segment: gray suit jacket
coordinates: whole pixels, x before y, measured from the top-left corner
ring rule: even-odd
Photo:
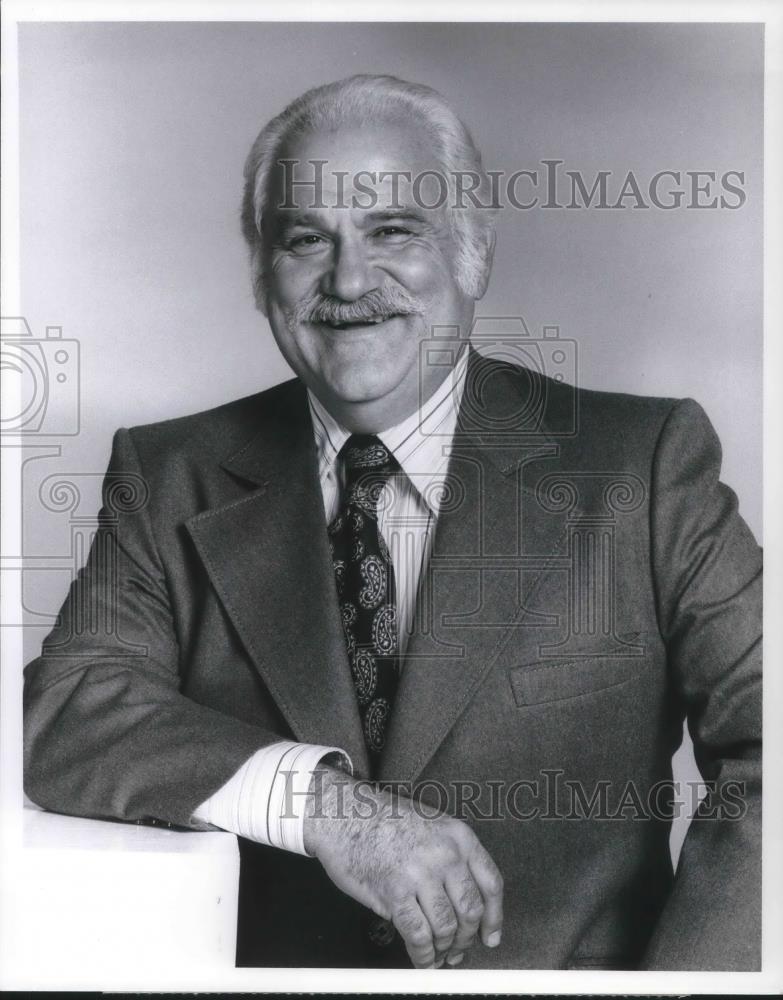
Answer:
[[[382,778],[422,784],[418,792],[469,820],[505,876],[505,927],[499,949],[472,949],[467,967],[756,969],[760,952],[760,550],[738,513],[734,494],[719,482],[720,445],[703,411],[693,402],[584,391],[473,354],[449,470],[451,490],[444,500],[382,763]],[[101,530],[40,657],[26,669],[26,789],[32,800],[49,809],[86,816],[161,820],[188,827],[195,807],[223,784],[257,748],[282,738],[342,746],[362,776],[368,767],[339,617],[305,390],[296,380],[206,413],[117,433],[106,485]],[[361,909],[332,886],[316,862],[245,843],[243,865],[248,932],[247,964],[364,965]],[[675,878],[669,857],[666,783],[686,715],[703,777],[716,783],[710,811],[691,825]]]

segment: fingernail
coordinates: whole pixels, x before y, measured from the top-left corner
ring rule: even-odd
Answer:
[[[448,956],[446,960],[450,966],[457,966],[462,962],[464,957],[464,953],[457,953]]]
[[[434,963],[433,968],[438,969],[442,967],[444,963],[444,959],[440,958]]]
[[[490,934],[487,939],[487,946],[491,948],[495,948],[500,944],[501,938],[501,931],[495,931]]]

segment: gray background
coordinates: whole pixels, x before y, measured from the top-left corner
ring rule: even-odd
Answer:
[[[36,337],[51,323],[82,344],[81,433],[59,442],[59,455],[26,463],[24,544],[28,554],[62,556],[69,547],[68,515],[45,510],[37,499],[39,481],[54,472],[95,474],[81,480],[82,514],[94,513],[113,430],[199,410],[261,389],[289,376],[264,320],[254,309],[238,216],[243,158],[262,124],[305,88],[355,72],[388,72],[432,85],[451,99],[471,130],[490,170],[541,169],[541,158],[558,158],[590,180],[597,170],[613,170],[613,191],[629,169],[645,184],[658,170],[744,170],[747,201],[740,210],[503,211],[498,221],[498,246],[490,290],[478,309],[481,315],[523,315],[534,334],[550,323],[579,343],[579,381],[584,386],[655,395],[693,396],[706,408],[724,444],[724,480],[737,491],[743,516],[761,537],[762,233],[763,38],[761,26],[745,24],[436,24],[94,23],[22,25],[19,34],[21,141],[21,264],[23,309]],[[44,567],[25,576],[25,603],[31,613],[27,653],[33,656],[68,583],[68,569]]]

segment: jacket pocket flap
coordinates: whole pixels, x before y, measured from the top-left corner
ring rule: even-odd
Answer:
[[[542,661],[521,665],[508,672],[515,703],[521,707],[571,698],[610,688],[626,682],[639,674],[645,665],[645,656],[597,659],[586,658]]]

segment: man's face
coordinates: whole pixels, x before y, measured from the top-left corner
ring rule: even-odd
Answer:
[[[313,187],[284,185],[283,169],[276,169],[270,181],[269,206],[264,225],[264,258],[267,312],[277,343],[292,368],[336,416],[355,430],[380,430],[408,416],[445,376],[443,366],[419,372],[419,344],[436,327],[457,327],[463,341],[468,336],[475,303],[460,290],[455,279],[456,245],[449,226],[448,206],[429,210],[417,204],[411,183],[400,179],[396,193],[389,178],[374,183],[361,172],[406,171],[413,175],[438,168],[425,133],[403,125],[387,124],[305,134],[284,146],[278,159],[298,160],[288,179],[313,181],[317,171],[310,161],[325,160],[320,208]],[[438,187],[423,185],[418,200],[430,205],[437,200]],[[367,188],[373,191],[377,202],[371,206]]]

